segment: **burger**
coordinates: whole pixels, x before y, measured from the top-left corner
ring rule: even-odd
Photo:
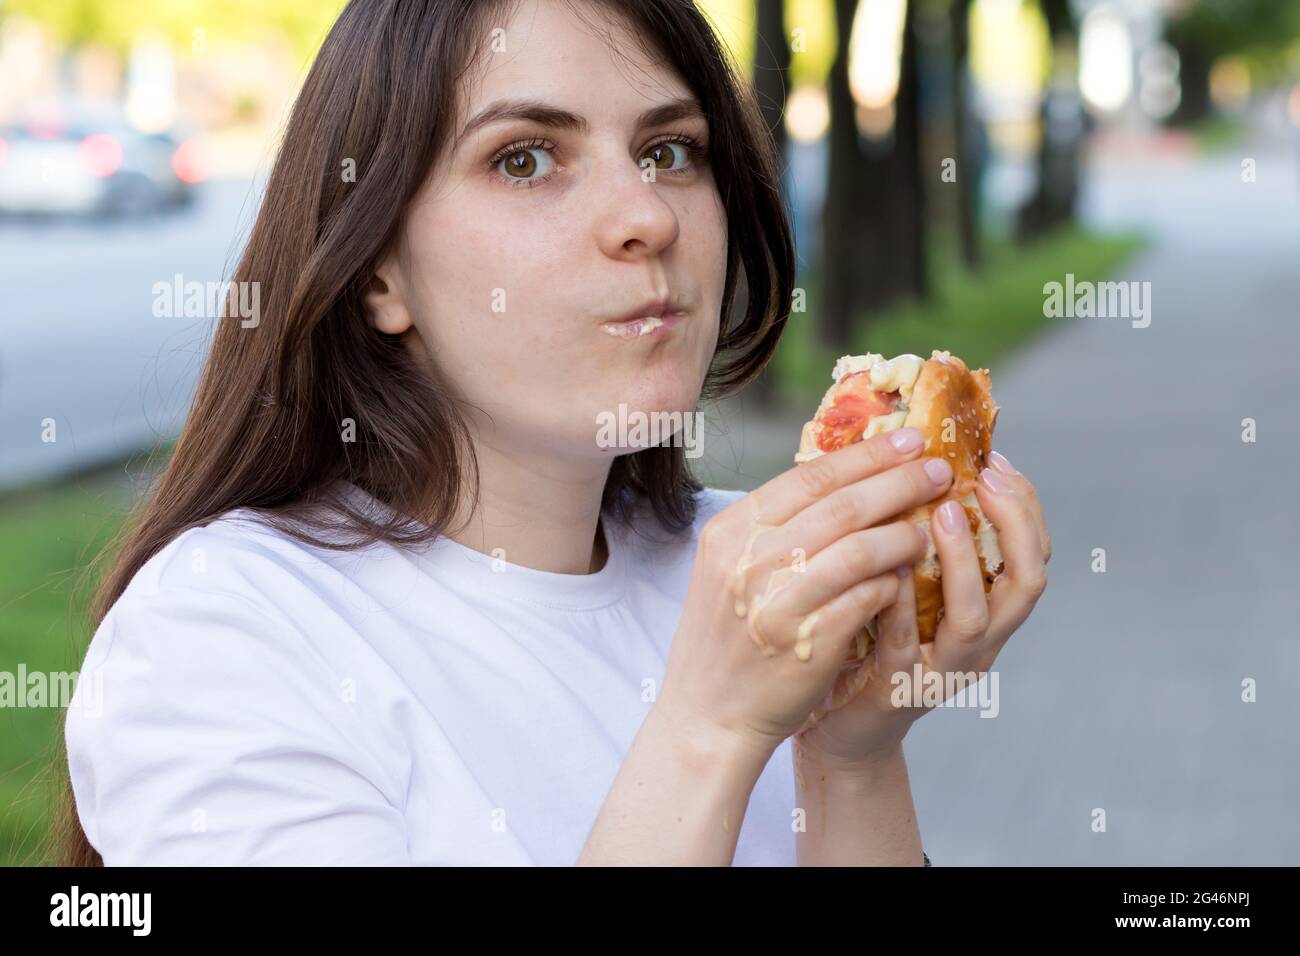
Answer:
[[[919,640],[932,643],[943,615],[941,571],[929,525],[935,509],[951,498],[963,507],[972,533],[987,594],[1003,567],[995,530],[981,510],[973,490],[991,447],[991,437],[1000,409],[992,397],[988,369],[970,370],[963,361],[946,351],[935,350],[929,359],[906,353],[887,359],[878,354],[846,355],[837,361],[832,372],[833,383],[823,397],[813,418],[804,425],[795,462],[804,462],[874,436],[904,427],[918,428],[925,440],[923,454],[946,459],[953,471],[952,487],[941,497],[898,516],[919,526],[926,533],[927,555],[913,568]],[[868,640],[860,643],[862,657],[873,647],[878,628],[875,618],[865,624]]]

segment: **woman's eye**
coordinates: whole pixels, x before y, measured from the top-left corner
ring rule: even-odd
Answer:
[[[540,176],[545,176],[555,165],[547,150],[541,147],[526,147],[515,149],[494,164],[504,178],[524,182],[528,182]]]
[[[675,170],[674,155],[680,156],[684,164],[688,165],[691,158],[691,151],[687,143],[672,141],[667,141],[655,144],[647,149],[642,158],[641,164],[644,169],[648,158],[655,169],[664,170]]]
[[[512,186],[534,186],[546,181],[557,167],[552,153],[555,145],[543,140],[514,143],[498,152],[488,163],[496,176]],[[645,150],[639,163],[642,169],[648,168],[647,163],[657,170],[675,174],[684,174],[692,170],[697,163],[707,161],[707,149],[692,139],[683,138],[679,140],[668,140],[653,144]]]

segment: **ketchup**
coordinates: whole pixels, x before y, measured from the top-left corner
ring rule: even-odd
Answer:
[[[859,441],[870,420],[875,417],[893,412],[899,400],[899,391],[879,392],[871,388],[869,370],[844,375],[838,384],[837,393],[830,406],[822,413],[816,446],[823,452],[830,452]]]

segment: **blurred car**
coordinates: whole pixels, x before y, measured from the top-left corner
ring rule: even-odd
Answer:
[[[99,215],[132,215],[183,205],[192,198],[192,187],[204,179],[195,139],[180,140],[169,132],[145,133],[133,129],[124,123],[72,121],[48,117],[0,128],[0,214]]]

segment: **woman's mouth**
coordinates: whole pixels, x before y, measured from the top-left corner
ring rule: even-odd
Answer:
[[[599,327],[608,335],[619,338],[630,339],[637,339],[649,336],[661,337],[666,334],[686,316],[686,312],[667,312],[660,315],[650,315],[632,319],[604,323]]]

